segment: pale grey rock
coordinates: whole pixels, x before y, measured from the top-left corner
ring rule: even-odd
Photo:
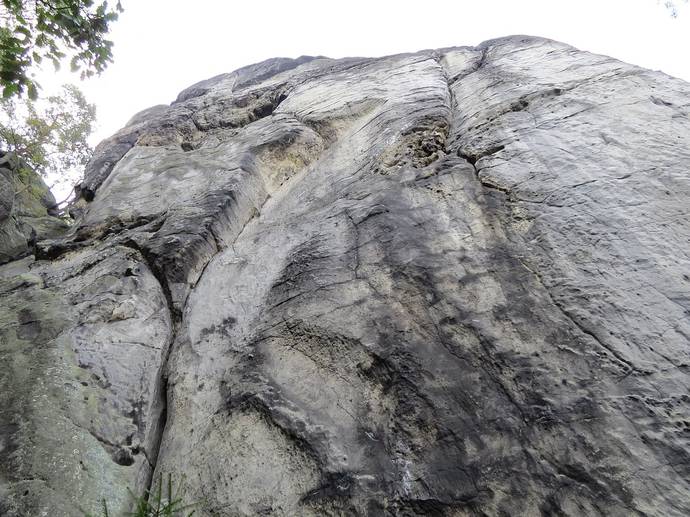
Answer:
[[[516,36],[482,44],[378,58],[271,60],[204,81],[185,90],[171,106],[151,108],[98,148],[86,172],[78,220],[68,236],[37,243],[35,258],[3,265],[2,333],[11,338],[0,356],[5,363],[0,402],[3,462],[0,513],[24,516],[54,500],[52,515],[73,515],[78,502],[110,498],[121,512],[127,505],[125,486],[140,492],[167,473],[182,480],[200,515],[687,515],[690,511],[690,420],[688,382],[690,323],[690,170],[690,84],[546,39]],[[80,455],[64,452],[73,436],[88,449],[88,467],[80,470]],[[77,405],[84,389],[96,390],[100,406]],[[110,382],[87,387],[77,383],[93,373]],[[46,475],[58,461],[64,474]],[[52,422],[50,442],[41,422]]]
[[[100,247],[68,254],[52,262],[33,263],[31,259],[0,266],[0,292],[3,300],[0,321],[0,515],[79,515],[82,510],[95,514],[100,511],[100,497],[106,498],[116,516],[130,507],[127,486],[137,489],[149,482],[158,450],[159,427],[164,406],[161,402],[160,370],[171,338],[171,323],[166,300],[160,286],[138,253],[129,247]]]

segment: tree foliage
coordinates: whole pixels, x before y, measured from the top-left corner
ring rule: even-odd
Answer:
[[[65,85],[60,93],[38,101],[16,97],[0,99],[0,149],[13,152],[25,162],[27,166],[40,174],[58,178],[68,178],[78,172],[88,160],[92,152],[87,140],[91,132],[95,119],[95,106],[88,103],[79,89],[72,85]]]
[[[64,60],[69,59],[72,71],[81,73],[82,78],[102,72],[112,61],[112,42],[106,38],[112,23],[123,9],[119,1],[111,9],[106,1],[82,0],[0,0],[0,86],[4,98],[27,93],[30,98],[35,100],[38,95],[38,86],[31,72],[45,61],[51,61],[57,71]]]
[[[664,5],[669,12],[671,16],[671,17],[676,18],[678,17],[678,2],[673,0],[665,0]],[[680,0],[684,3],[688,3],[688,0]]]

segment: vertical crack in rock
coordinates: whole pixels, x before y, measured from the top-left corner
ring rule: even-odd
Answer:
[[[524,262],[519,261],[527,270],[534,275],[537,281],[547,294],[551,303],[584,335],[588,336],[616,360],[626,367],[626,371],[622,374],[626,376],[633,372],[643,373],[614,349],[607,345],[594,333],[588,329],[565,308],[562,303],[555,299],[537,271],[527,266]],[[465,160],[472,168],[477,179],[483,187],[494,190],[504,195],[507,203],[517,200],[524,201],[515,197],[511,189],[492,181],[488,178],[483,177],[476,163],[485,158],[490,157],[504,150],[506,145],[495,143],[483,142],[484,149],[480,152],[465,152],[462,147],[458,148],[457,155]],[[449,94],[453,100],[453,89],[452,84],[456,81],[464,79],[467,75],[479,72],[485,64],[490,47],[487,45],[482,48],[481,55],[475,65],[469,73],[450,79],[444,68],[444,75],[448,85]],[[553,88],[543,92],[538,92],[528,96],[532,99],[539,98],[543,99],[552,96],[561,96],[565,90],[572,90],[580,83],[562,88]],[[522,96],[518,102],[512,103],[507,112],[514,112],[526,108],[528,104],[527,96]],[[500,114],[493,117],[498,118]],[[443,67],[439,59],[439,64]],[[583,182],[587,184],[591,182]]]
[[[170,336],[165,348],[158,372],[153,396],[157,400],[160,407],[154,426],[153,450],[151,457],[146,456],[150,466],[150,470],[141,494],[149,494],[153,488],[154,476],[157,462],[167,421],[168,388],[167,367],[181,322],[181,316],[182,312],[175,307],[166,276],[160,269],[155,260],[150,255],[145,248],[141,246],[133,239],[128,239],[121,244],[138,252],[142,257],[150,270],[156,278],[165,297],[167,309],[170,317],[171,327]]]
[[[522,423],[530,423],[521,404],[515,398],[492,366],[495,363],[490,350],[490,344],[486,336],[477,328],[472,328],[480,344],[488,364],[482,364],[481,367],[488,377],[497,387],[509,403],[517,410]],[[447,86],[449,102],[449,140],[455,136],[455,119],[462,114],[457,112],[458,108],[453,90],[453,83],[471,74],[478,72],[486,63],[489,46],[482,48],[479,58],[475,62],[470,72],[451,78],[442,60],[443,56],[436,58]],[[475,165],[480,156],[466,156],[458,148],[457,155],[465,160],[471,166],[478,181],[484,186],[480,179]],[[446,344],[437,325],[436,327],[439,340],[450,353],[466,363],[467,359],[456,352]],[[486,152],[486,156],[503,149],[503,146],[495,146]],[[530,457],[527,451],[527,443],[523,441],[522,445],[525,456]],[[447,147],[444,152],[451,153]]]
[[[151,470],[142,492],[148,494],[154,487],[157,464],[167,423],[168,413],[167,407],[168,401],[168,363],[182,325],[182,315],[184,314],[187,301],[187,296],[179,308],[174,301],[165,271],[161,267],[156,259],[145,246],[140,245],[135,239],[125,239],[121,244],[139,252],[156,278],[165,296],[166,302],[172,325],[170,338],[168,343],[159,369],[158,380],[156,387],[156,396],[161,407],[155,430],[153,457],[149,459]],[[200,266],[200,273],[194,284],[190,286],[191,291],[200,282],[209,264],[225,249],[220,243],[213,230],[209,230],[216,246],[214,253]],[[260,212],[261,208],[268,198],[266,197],[259,208],[252,211],[250,215],[244,222],[239,232],[233,241],[239,237],[247,226]]]

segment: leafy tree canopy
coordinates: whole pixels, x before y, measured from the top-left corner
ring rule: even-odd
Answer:
[[[68,59],[73,72],[80,72],[83,78],[102,72],[112,60],[112,42],[106,39],[111,24],[123,10],[119,0],[112,9],[106,1],[82,0],[0,0],[0,87],[4,98],[27,93],[30,99],[37,99],[39,86],[33,78],[32,70],[49,60],[57,70],[62,62]]]
[[[60,94],[36,101],[16,97],[0,99],[0,147],[4,151],[13,152],[25,162],[28,167],[39,173],[63,180],[74,179],[93,152],[87,141],[95,120],[95,106],[88,103],[79,89],[72,85],[64,85]]]

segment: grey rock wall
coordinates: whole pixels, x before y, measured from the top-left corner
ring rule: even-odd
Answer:
[[[35,242],[42,239],[53,238],[66,232],[69,227],[67,223],[57,217],[58,209],[55,199],[42,178],[13,153],[0,151],[0,265],[31,254]]]
[[[152,107],[96,148],[73,212],[78,220],[67,236],[37,242],[34,256],[0,266],[0,362],[0,515],[79,515],[79,509],[95,512],[104,496],[117,516],[128,509],[127,486],[140,493],[168,473],[183,482],[200,515],[636,515],[681,516],[690,513],[690,420],[688,384],[690,325],[690,84],[546,39],[515,36],[481,44],[379,58],[270,60],[204,81],[185,90],[171,106]]]

